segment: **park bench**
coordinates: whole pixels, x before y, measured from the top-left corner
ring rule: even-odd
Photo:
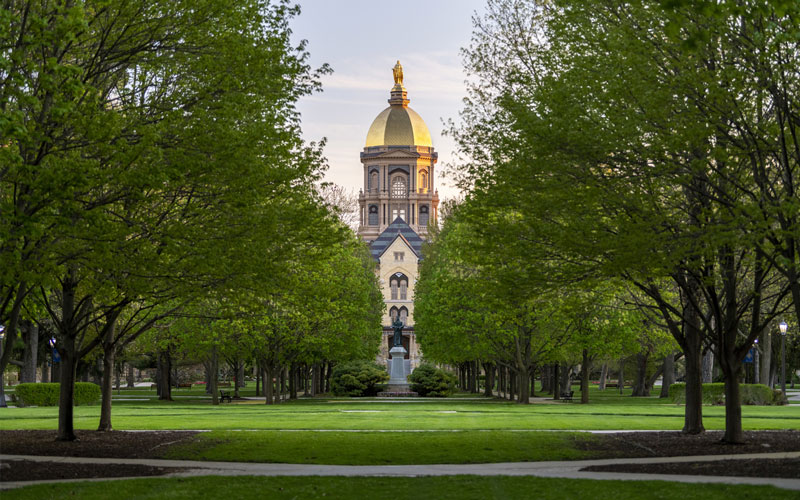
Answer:
[[[574,391],[571,390],[567,392],[566,391],[561,393],[560,396],[561,399],[571,401],[573,398]]]
[[[179,386],[177,387],[182,388],[190,388],[192,387],[192,383],[181,383],[177,385]]]
[[[219,387],[231,387],[231,382],[218,382],[217,385]]]
[[[220,390],[220,401],[223,402],[227,399],[229,403],[232,403],[232,397],[229,392],[224,391]]]

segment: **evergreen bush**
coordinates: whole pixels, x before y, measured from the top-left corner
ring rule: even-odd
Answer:
[[[22,406],[56,406],[59,404],[60,388],[60,383],[23,383],[15,387],[15,397]],[[94,383],[82,382],[76,382],[74,390],[74,403],[76,406],[81,405],[90,405],[96,402],[100,399],[101,395],[100,387]]]
[[[455,388],[456,380],[455,376],[430,364],[422,364],[412,372],[408,379],[411,384],[412,391],[416,392],[421,396],[442,397],[446,397],[453,393]]]
[[[389,376],[386,370],[374,363],[363,361],[356,361],[342,364],[334,368],[331,377],[331,389],[334,395],[339,396],[359,397],[364,396],[375,396],[378,390],[376,385],[388,380]]]

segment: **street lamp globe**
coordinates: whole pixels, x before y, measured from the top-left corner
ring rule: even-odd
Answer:
[[[788,327],[787,323],[785,321],[781,321],[781,323],[779,323],[779,329],[781,334],[784,335],[786,334]]]

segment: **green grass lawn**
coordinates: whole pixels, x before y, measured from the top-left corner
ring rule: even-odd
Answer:
[[[171,448],[164,458],[212,461],[241,461],[267,463],[295,463],[349,465],[394,465],[464,463],[490,463],[589,459],[595,456],[575,446],[577,442],[595,439],[594,435],[583,433],[558,432],[476,431],[444,432],[440,431],[416,433],[376,432],[250,431],[214,431],[198,435],[191,443]]]
[[[577,401],[523,405],[495,399],[471,400],[463,398],[394,402],[378,399],[306,399],[270,406],[260,401],[246,401],[213,406],[200,390],[175,391],[175,395],[193,396],[170,402],[157,401],[151,390],[135,390],[132,398],[146,401],[114,400],[112,421],[116,430],[212,430],[196,437],[192,443],[170,451],[168,458],[204,460],[334,464],[400,464],[473,463],[579,459],[592,457],[574,445],[578,440],[592,439],[592,435],[569,432],[539,432],[546,431],[602,430],[680,430],[683,424],[683,408],[656,398],[633,398],[614,391],[593,391],[590,405],[581,405]],[[800,429],[800,407],[743,407],[744,429]],[[10,408],[0,412],[0,429],[57,429],[57,407],[36,408]],[[75,407],[75,426],[80,429],[96,429],[99,417],[99,406]],[[706,429],[724,428],[724,407],[706,406],[704,410]]]
[[[350,499],[358,498],[398,500],[409,499],[413,500],[436,499],[444,500],[499,499],[536,499],[584,500],[588,498],[613,498],[653,500],[685,500],[689,499],[722,500],[749,498],[777,500],[797,498],[797,492],[766,486],[723,485],[717,484],[691,484],[651,481],[600,481],[521,477],[488,477],[464,476],[401,478],[327,477],[256,477],[245,476],[233,478],[207,477],[183,478],[161,478],[79,483],[38,485],[3,492],[3,500],[20,499],[42,500],[47,499],[80,498],[85,500],[109,498],[111,489],[115,498],[139,499],[256,498],[282,499],[307,498]]]
[[[592,391],[591,404],[583,405],[576,401],[521,405],[501,400],[466,400],[460,397],[441,400],[409,400],[402,402],[388,402],[384,400],[330,399],[304,399],[271,406],[257,400],[213,406],[200,390],[175,391],[176,400],[172,402],[158,401],[150,390],[123,391],[122,399],[114,399],[112,421],[116,430],[153,430],[176,429],[228,430],[251,429],[276,430],[282,429],[379,430],[401,429],[416,430],[676,430],[682,429],[684,408],[654,397],[636,398],[621,396],[615,391]],[[800,429],[800,407],[778,406],[746,406],[742,408],[744,428],[749,430],[772,429]],[[0,429],[55,429],[57,425],[57,407],[13,408],[0,412]],[[75,427],[81,429],[95,429],[99,419],[99,405],[75,407]],[[724,429],[724,406],[705,406],[704,423],[708,430]]]

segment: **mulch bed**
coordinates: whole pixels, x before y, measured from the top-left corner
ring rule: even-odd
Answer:
[[[9,482],[39,480],[56,480],[121,477],[146,476],[156,476],[183,471],[183,468],[173,468],[126,464],[88,464],[53,462],[44,462],[21,460],[11,460],[2,464],[0,471],[0,482]]]
[[[739,454],[800,451],[800,431],[794,430],[784,431],[744,431],[744,444],[726,444],[721,441],[724,434],[720,431],[709,431],[696,435],[690,435],[677,432],[623,432],[607,434],[595,434],[591,440],[577,439],[574,445],[579,449],[589,451],[598,458],[629,458]]]
[[[800,479],[800,458],[792,459],[754,459],[726,460],[711,462],[672,463],[646,464],[625,464],[584,467],[581,471],[604,472],[691,475],[752,477]]]
[[[721,443],[722,432],[711,431],[700,435],[685,435],[678,432],[631,432],[593,435],[592,439],[576,438],[575,443],[576,448],[588,451],[596,458],[626,458],[737,454],[800,451],[800,431],[745,431],[745,445],[729,445]],[[136,432],[111,432],[77,431],[78,442],[57,442],[55,431],[0,431],[0,453],[14,455],[59,456],[107,458],[162,458],[170,447],[190,441],[197,433],[192,431]],[[625,464],[588,468],[584,470],[619,472],[641,472],[671,474],[689,474],[800,478],[800,459],[774,460],[723,460],[715,463]],[[67,464],[56,462],[6,461],[0,471],[0,481],[14,481],[163,475],[181,470],[140,465],[98,464]]]
[[[103,458],[162,458],[169,447],[191,440],[194,435],[199,434],[195,431],[126,432],[122,431],[102,432],[80,430],[76,431],[77,441],[69,442],[56,441],[56,431],[28,430],[0,430],[0,453],[10,455],[24,455]]]
[[[745,444],[726,444],[721,441],[723,433],[719,431],[710,431],[699,435],[687,435],[677,432],[637,432],[594,435],[595,439],[575,442],[578,448],[597,453],[598,458],[629,458],[741,454],[800,451],[800,431],[745,431]],[[787,478],[800,478],[800,459],[744,459],[710,462],[698,462],[647,464],[621,464],[586,467],[584,471],[693,475]]]

